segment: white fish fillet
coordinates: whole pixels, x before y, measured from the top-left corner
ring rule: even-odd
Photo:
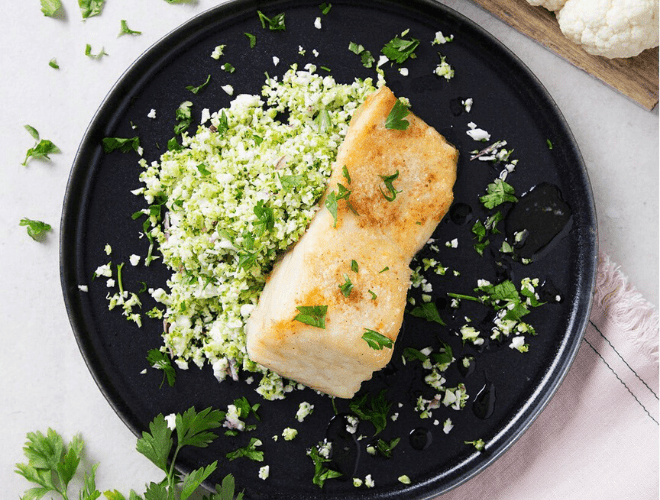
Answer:
[[[437,132],[411,113],[405,119],[411,123],[406,131],[385,129],[385,121],[397,99],[388,88],[384,87],[369,96],[355,113],[337,158],[321,208],[313,218],[306,233],[275,267],[255,309],[246,324],[248,354],[250,358],[283,376],[336,397],[351,398],[359,389],[361,384],[389,362],[393,349],[373,350],[362,337],[366,329],[375,330],[395,342],[402,323],[411,273],[409,264],[413,256],[427,241],[452,202],[458,152]],[[328,305],[325,330],[295,320],[299,306],[315,306]],[[339,200],[336,228],[333,217],[324,204],[329,193],[336,190],[339,182],[352,191],[348,199],[359,216],[350,210],[345,200]],[[400,175],[392,182],[398,192],[394,201],[388,201],[383,194],[391,195],[380,176],[389,176],[398,171]],[[347,298],[339,287],[345,283],[345,275],[354,285]],[[350,185],[342,172],[345,165],[351,179]],[[358,263],[358,273],[351,270],[352,259]]]

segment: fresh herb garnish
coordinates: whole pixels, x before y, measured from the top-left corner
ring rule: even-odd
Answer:
[[[414,52],[421,42],[417,39],[411,38],[409,41],[395,36],[395,38],[389,41],[382,49],[382,53],[390,60],[400,64],[404,62],[409,58],[415,58]]]
[[[424,354],[420,351],[414,348],[410,347],[406,347],[403,351],[403,357],[408,361],[420,360],[418,361],[424,362],[428,360],[428,356]]]
[[[436,353],[432,353],[432,358],[434,362],[439,365],[449,365],[453,360],[453,353],[451,347],[446,343],[442,342],[442,347],[440,348],[440,352]]]
[[[352,260],[351,263],[351,270],[358,274],[359,271],[359,266],[356,260]]]
[[[475,251],[481,256],[483,256],[484,251],[486,247],[490,245],[490,240],[486,240],[484,241],[479,243],[475,243],[474,246]]]
[[[202,90],[206,88],[210,82],[211,78],[211,74],[208,74],[207,78],[203,83],[198,86],[191,86],[193,85],[186,86],[186,90],[188,90],[192,92],[192,93],[196,95],[197,94]]]
[[[300,312],[294,317],[294,320],[318,328],[325,329],[325,320],[328,308],[327,304],[318,306],[299,306],[295,308]]]
[[[330,116],[327,110],[325,108],[320,110],[316,117],[315,116],[314,122],[317,126],[319,133],[325,133],[332,125]]]
[[[187,500],[196,489],[216,470],[217,462],[193,471],[183,481],[173,466],[181,449],[186,446],[206,446],[217,436],[208,430],[221,426],[224,416],[223,412],[207,409],[198,414],[192,408],[183,414],[164,416],[160,414],[149,425],[149,432],[144,431],[135,448],[167,475],[162,482],[150,482],[142,498],[132,489],[128,500],[162,500],[175,498],[175,489],[182,500]],[[94,500],[104,495],[108,500],[127,500],[118,490],[100,492],[96,486],[96,473],[98,464],[93,465],[88,471],[79,473],[84,443],[80,435],[75,435],[67,446],[56,431],[49,429],[45,435],[40,432],[28,433],[24,451],[29,463],[16,463],[16,472],[37,486],[25,492],[24,499],[38,499],[49,493],[58,493],[64,500],[75,497],[69,490],[71,484],[80,484],[79,499]],[[216,500],[234,499],[235,483],[232,474],[225,476],[221,486],[216,485],[216,494],[211,497]],[[173,428],[177,433],[177,445],[174,447]],[[242,500],[243,493],[239,493],[235,500]],[[168,468],[168,460],[171,456],[172,462]]]
[[[265,30],[267,24],[270,30],[275,31],[282,31],[286,30],[285,23],[285,13],[276,14],[273,18],[269,18],[264,14],[260,11],[257,11],[258,16],[262,26]]]
[[[362,420],[370,421],[374,425],[375,429],[374,437],[385,429],[388,421],[388,416],[392,403],[387,401],[385,397],[386,390],[384,388],[377,396],[368,401],[369,394],[365,394],[359,397],[355,397],[350,401],[349,406],[350,410]]]
[[[233,73],[236,71],[234,66],[232,64],[228,63],[224,63],[221,67],[221,69],[222,69],[228,73]]]
[[[366,50],[361,44],[357,44],[354,42],[350,42],[348,49],[356,55],[360,55],[363,66],[367,68],[371,68],[375,60],[370,51]]]
[[[211,170],[210,172],[207,167],[209,166],[204,163],[201,163],[196,166],[201,175],[206,176],[211,174]]]
[[[333,217],[334,222],[332,226],[336,228],[338,211],[338,201],[342,199],[346,200],[347,206],[355,215],[359,215],[355,209],[350,202],[349,198],[352,191],[349,190],[344,186],[340,183],[337,184],[338,188],[337,192],[333,191],[329,193],[324,204]]]
[[[173,388],[176,378],[176,373],[169,357],[158,349],[152,349],[148,351],[147,360],[152,368],[160,370],[164,372],[160,386],[161,388],[166,379],[169,386]]]
[[[260,200],[254,208],[254,212],[258,219],[254,224],[255,228],[255,232],[258,236],[262,234],[266,231],[271,231],[274,227],[275,220],[274,213],[272,208],[265,206],[264,200]]]
[[[342,172],[343,176],[346,178],[348,184],[350,185],[351,183],[351,178],[346,165],[345,164],[342,168]]]
[[[443,326],[447,325],[440,317],[438,312],[437,307],[434,302],[424,302],[421,306],[417,306],[410,311],[411,315],[425,319],[429,321],[435,322]]]
[[[44,15],[48,17],[54,17],[57,12],[61,7],[61,0],[41,0],[41,10]]]
[[[379,274],[385,272],[389,270],[389,267],[385,266],[387,267],[383,268],[380,272],[379,270]]]
[[[330,11],[332,7],[332,4],[328,2],[325,2],[320,5],[319,6],[323,15],[327,15]]]
[[[255,449],[262,445],[262,441],[255,437],[251,437],[249,442],[247,446],[240,448],[226,454],[226,458],[228,458],[230,462],[236,459],[244,457],[257,462],[263,462],[264,456],[263,451]]]
[[[27,233],[33,240],[38,241],[43,241],[46,233],[52,229],[50,225],[41,221],[33,220],[26,218],[22,218],[18,226],[23,226],[27,227]]]
[[[393,182],[397,179],[399,175],[398,169],[394,174],[387,176],[380,175],[380,176],[384,183],[390,194],[389,196],[380,188],[381,193],[385,198],[389,202],[393,202],[396,198],[397,194],[401,192],[401,191],[394,189]]]
[[[121,29],[119,35],[118,33],[118,37],[124,35],[140,35],[143,33],[140,31],[136,31],[132,30],[128,27],[127,22],[126,20],[121,20]]]
[[[482,451],[484,449],[485,445],[484,441],[481,439],[477,439],[479,440],[469,441],[464,441],[464,444],[471,445],[478,451]]]
[[[377,294],[371,290],[368,290],[368,292],[369,292],[371,296],[371,300],[376,300],[377,296]]]
[[[93,54],[92,52],[92,48],[90,44],[86,44],[85,51],[85,55],[93,59],[99,59],[103,56],[107,56],[110,55],[106,53],[103,47],[101,49],[99,53],[97,54]]]
[[[49,140],[41,139],[37,130],[33,127],[29,125],[25,125],[24,127],[37,142],[35,145],[26,152],[26,156],[22,164],[25,167],[31,158],[36,159],[41,159],[50,160],[49,154],[56,154],[61,153],[59,148]]]
[[[312,460],[314,464],[315,470],[313,478],[313,483],[320,487],[318,488],[323,488],[325,481],[329,479],[340,477],[341,473],[327,468],[324,464],[330,462],[330,459],[322,456],[316,446],[314,446],[306,453]]]
[[[192,117],[191,108],[193,104],[189,101],[183,101],[177,109],[175,113],[175,117],[178,123],[174,128],[174,133],[178,135],[183,133],[189,127],[192,122]]]
[[[82,18],[86,19],[90,17],[96,16],[100,14],[103,8],[105,0],[77,0],[81,11]]]
[[[130,138],[108,137],[103,139],[102,142],[103,149],[105,153],[109,153],[119,149],[122,153],[126,153],[132,151],[138,151],[140,147],[140,141],[138,136]]]
[[[387,458],[391,458],[392,454],[392,450],[399,444],[400,438],[396,438],[392,440],[388,443],[385,441],[379,438],[376,447],[380,454]]]
[[[250,49],[254,48],[256,44],[256,36],[250,33],[246,32],[243,34],[248,38],[249,42]]]
[[[55,69],[60,69],[60,68],[55,58],[52,58],[49,62],[49,66]]]
[[[410,114],[408,107],[401,102],[401,101],[397,99],[393,107],[388,115],[386,119],[385,126],[387,129],[396,130],[406,130],[410,124],[409,121],[404,119],[404,118]]]
[[[546,142],[549,150],[552,150],[553,148],[553,143],[549,140],[551,139],[546,139]]]
[[[480,197],[480,200],[487,209],[491,209],[505,202],[518,202],[517,198],[514,196],[515,192],[513,187],[500,179],[496,179],[495,181],[487,186],[487,194]]]
[[[378,332],[377,331],[365,328],[365,332],[361,338],[366,341],[369,346],[370,347],[375,350],[381,350],[385,347],[391,349],[395,343],[392,340]]]
[[[344,284],[338,286],[338,288],[340,288],[342,293],[345,297],[349,297],[354,285],[352,283],[347,274],[343,274],[345,280]]]

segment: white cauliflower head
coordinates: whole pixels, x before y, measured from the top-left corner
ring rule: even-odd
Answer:
[[[619,58],[634,57],[644,50],[658,45],[658,0],[568,0],[557,15],[560,27],[565,36],[582,46],[588,53],[609,58]]]
[[[541,6],[551,11],[555,11],[559,10],[563,7],[567,0],[527,0],[530,5],[535,6]]]

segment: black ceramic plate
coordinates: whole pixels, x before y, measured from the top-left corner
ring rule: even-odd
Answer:
[[[334,412],[329,399],[310,390],[296,391],[283,401],[261,403],[262,421],[252,435],[260,436],[271,473],[267,481],[256,478],[261,464],[243,459],[227,463],[225,453],[247,443],[249,435],[218,439],[211,447],[183,452],[179,461],[184,472],[219,459],[219,472],[210,477],[210,485],[230,471],[249,498],[299,499],[308,498],[429,498],[469,479],[501,455],[524,431],[549,401],[572,362],[588,319],[597,258],[595,209],[586,170],[570,131],[550,96],[525,66],[493,37],[450,9],[429,1],[334,1],[330,14],[322,16],[316,0],[271,2],[237,1],[215,8],[189,21],[152,47],[126,72],[104,101],[83,138],[67,187],[61,230],[61,276],[67,310],[82,353],[98,385],[117,413],[134,432],[142,431],[155,415],[211,406],[220,409],[245,394],[253,404],[261,399],[245,381],[217,383],[209,367],[179,371],[176,386],[159,388],[162,374],[150,368],[145,375],[147,350],[161,345],[161,324],[147,319],[141,330],[116,311],[108,312],[104,280],[90,281],[95,268],[109,261],[126,262],[132,253],[146,255],[147,242],[138,238],[141,224],[130,219],[132,213],[144,207],[144,201],[128,192],[140,186],[136,154],[102,153],[101,140],[107,136],[129,137],[139,133],[146,160],[156,160],[173,134],[175,110],[183,100],[192,100],[195,121],[204,107],[217,110],[231,101],[219,86],[231,83],[238,93],[259,93],[266,72],[282,75],[291,63],[327,65],[340,83],[376,74],[361,65],[360,58],[347,50],[350,40],[362,44],[377,56],[384,43],[409,27],[410,35],[421,40],[416,59],[407,61],[408,77],[385,65],[388,84],[398,95],[409,97],[415,112],[454,143],[461,152],[454,201],[472,207],[472,222],[461,225],[446,217],[437,230],[441,263],[462,274],[430,277],[446,328],[408,315],[390,365],[362,387],[362,393],[388,388],[387,396],[398,415],[379,437],[387,440],[402,437],[391,459],[368,456],[364,451],[374,432],[371,423],[361,423],[358,433],[369,437],[359,442],[360,454],[356,471],[346,475],[363,478],[370,473],[377,487],[356,489],[351,481],[329,480],[322,491],[312,484],[313,467],[304,450],[323,439]],[[481,258],[472,247],[471,224],[486,215],[477,198],[500,171],[485,162],[469,161],[469,151],[480,145],[465,135],[469,121],[493,133],[493,139],[506,139],[520,163],[508,179],[519,195],[544,182],[556,185],[573,212],[568,226],[532,264],[525,266],[499,254],[496,237]],[[527,318],[539,335],[526,338],[532,347],[524,355],[496,341],[479,350],[462,344],[456,332],[468,315],[479,328],[488,329],[487,308],[466,301],[456,313],[444,307],[447,292],[470,293],[480,277],[494,282],[502,278],[502,270],[517,283],[527,275],[554,284],[563,301],[536,309]],[[464,377],[453,364],[445,375],[449,387],[464,382],[471,397],[463,412],[441,407],[423,421],[413,409],[419,395],[430,398],[435,392],[423,383],[423,372],[418,362],[401,363],[403,347],[438,347],[441,340],[450,344],[456,356],[475,355],[475,371]],[[159,264],[125,268],[125,287],[136,291],[143,280],[153,287],[163,286],[169,273]],[[473,401],[484,384],[495,387],[496,398],[491,416],[483,420],[473,412]],[[271,16],[286,11],[286,32],[262,30],[256,8]],[[457,72],[450,82],[432,75],[441,51]],[[293,418],[301,400],[315,404],[314,413],[301,425]],[[425,450],[416,450],[408,436],[415,429],[433,440]],[[270,439],[288,426],[298,428],[299,436],[289,443]],[[454,42],[439,46],[429,45],[437,30],[456,36]],[[202,83],[210,72],[214,79],[205,91],[194,97],[185,87]],[[456,99],[474,98],[472,112],[458,114]],[[222,62],[209,57],[215,45],[228,44]],[[432,422],[451,418],[455,427],[448,435]],[[482,453],[463,443],[481,438],[488,444]],[[244,31],[257,35],[257,46],[250,50]],[[219,69],[224,60],[238,68],[233,75]],[[458,237],[459,249],[445,248],[444,242]],[[413,481],[407,487],[396,480],[404,473]],[[107,242],[114,248],[110,259],[102,249]],[[323,29],[314,29],[315,17],[322,17]],[[146,117],[152,107],[158,111],[156,121]],[[339,411],[348,411],[347,401],[338,401]],[[79,292],[78,284],[89,284],[89,293]],[[300,44],[308,51],[304,58],[297,53]],[[275,68],[271,59],[275,54],[282,62]],[[143,312],[155,305],[145,298]]]

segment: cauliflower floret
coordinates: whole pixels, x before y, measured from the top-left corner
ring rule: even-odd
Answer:
[[[658,0],[568,0],[557,15],[561,30],[569,39],[581,45],[588,53],[609,58],[623,58],[636,56],[644,50],[658,45]]]
[[[527,0],[530,5],[537,6],[541,6],[551,11],[555,11],[559,10],[563,7],[567,0]]]

